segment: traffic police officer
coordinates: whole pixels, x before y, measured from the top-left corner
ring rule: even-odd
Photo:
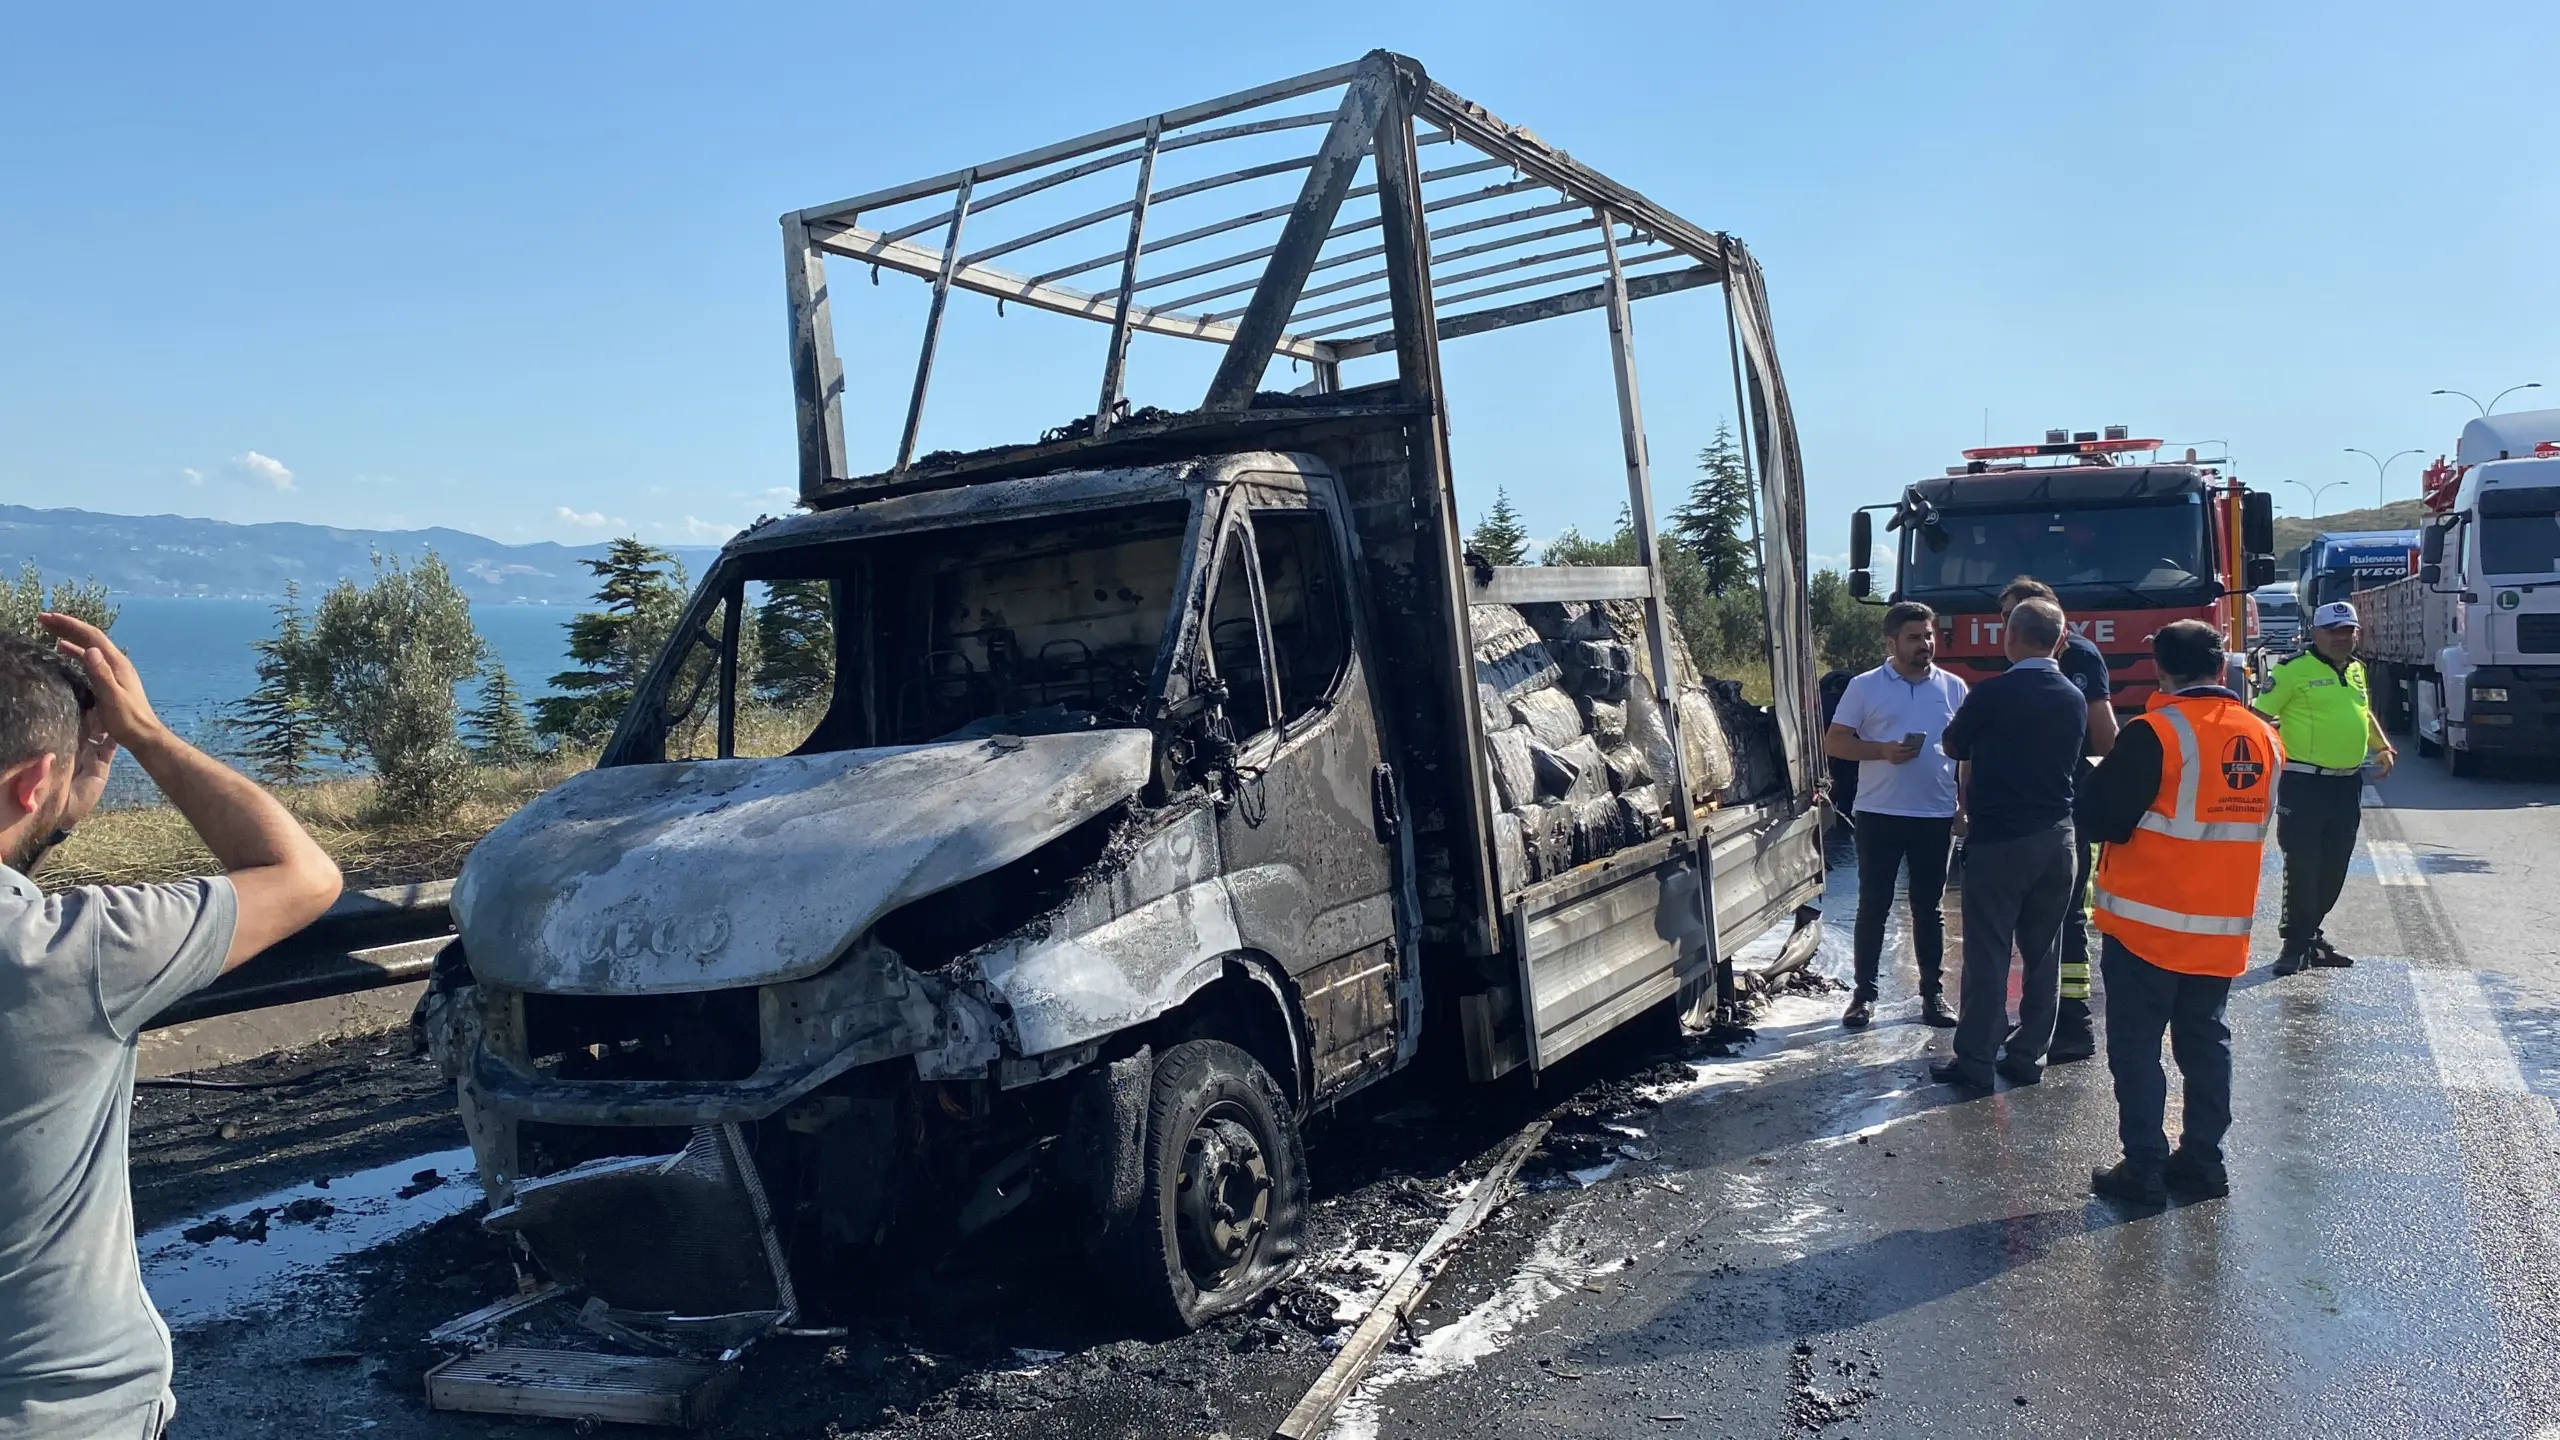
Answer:
[[[2101,933],[2108,1061],[2115,1087],[2124,1160],[2091,1178],[2098,1195],[2145,1206],[2229,1193],[2220,1144],[2231,1120],[2231,1059],[2224,1011],[2232,981],[2246,970],[2265,837],[2275,816],[2278,791],[2290,791],[2295,776],[2276,773],[2283,756],[2272,726],[2222,684],[2224,653],[2220,634],[2201,621],[2181,620],[2164,627],[2151,642],[2159,683],[2142,716],[2128,722],[2080,795],[2076,815],[2083,832],[2105,843],[2092,886],[2095,925]],[[2164,1030],[2184,1080],[2183,1135],[2175,1152],[2165,1138],[2166,1081],[2159,1057]]]
[[[2270,690],[2256,701],[2257,708],[2280,723],[2286,759],[2277,838],[2284,857],[2281,947],[2274,973],[2288,976],[2310,966],[2335,967],[2354,963],[2322,934],[2322,923],[2341,893],[2360,829],[2362,770],[2370,759],[2377,780],[2388,774],[2397,756],[2372,713],[2364,667],[2353,657],[2360,629],[2353,605],[2340,601],[2320,605],[2312,616],[2311,647],[2272,670]]]

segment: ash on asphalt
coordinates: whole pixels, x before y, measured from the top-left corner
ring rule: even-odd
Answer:
[[[1542,1116],[1554,1127],[1521,1174],[1521,1194],[1477,1235],[1468,1272],[1499,1275],[1525,1260],[1548,1218],[1598,1172],[1646,1154],[1644,1117],[1693,1078],[1692,1062],[1731,1053],[1748,1030],[1681,1039],[1666,1015],[1627,1027],[1542,1077],[1479,1087],[1415,1072],[1383,1084],[1308,1127],[1313,1198],[1301,1272],[1252,1310],[1172,1341],[1143,1336],[1105,1305],[1090,1267],[1029,1209],[982,1243],[889,1293],[806,1323],[842,1325],[841,1338],[768,1340],[748,1354],[744,1378],[706,1435],[896,1433],[982,1436],[998,1415],[1007,1435],[1074,1437],[1269,1433],[1330,1359],[1342,1336],[1510,1135]],[[191,1388],[273,1385],[272,1365],[296,1363],[292,1384],[324,1411],[363,1406],[387,1434],[487,1433],[488,1421],[426,1411],[423,1374],[453,1352],[425,1342],[435,1325],[517,1290],[522,1273],[505,1243],[480,1231],[477,1205],[386,1244],[338,1259],[310,1278],[303,1312],[327,1311],[339,1334],[270,1342],[250,1319],[215,1321],[180,1334],[182,1403]],[[552,1303],[520,1322],[508,1342],[601,1347],[574,1324],[574,1306]],[[1421,1335],[1468,1304],[1456,1283],[1416,1320]],[[263,1343],[362,1362],[312,1369],[305,1353],[256,1359]],[[230,1357],[222,1364],[187,1363],[199,1338]],[[208,1423],[240,1406],[206,1402],[195,1415]],[[1823,988],[1830,982],[1802,975],[1796,988]]]

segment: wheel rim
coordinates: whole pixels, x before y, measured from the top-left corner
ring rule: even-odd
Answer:
[[[1220,1289],[1247,1267],[1268,1227],[1272,1182],[1264,1147],[1241,1107],[1223,1103],[1205,1112],[1186,1141],[1176,1195],[1176,1222],[1182,1262],[1195,1288],[1204,1293]]]

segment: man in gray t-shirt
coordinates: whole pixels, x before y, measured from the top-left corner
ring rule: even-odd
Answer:
[[[172,1415],[170,1339],[141,1284],[127,1171],[128,1129],[138,1033],[160,1009],[317,918],[339,892],[337,868],[271,795],[173,736],[152,712],[132,665],[100,631],[73,618],[44,615],[59,654],[13,638],[0,638],[0,1440],[103,1436],[154,1440]],[[26,878],[48,848],[95,807],[117,746],[129,749],[229,874],[165,885],[80,887],[47,897]]]

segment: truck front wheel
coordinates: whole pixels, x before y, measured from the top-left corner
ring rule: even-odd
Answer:
[[[1289,1273],[1299,1253],[1307,1178],[1299,1134],[1277,1084],[1250,1054],[1221,1040],[1183,1042],[1163,1054],[1155,1064],[1146,1136],[1144,1185],[1135,1214],[1106,1250],[1106,1259],[1145,1323],[1156,1330],[1185,1331],[1243,1307]]]

